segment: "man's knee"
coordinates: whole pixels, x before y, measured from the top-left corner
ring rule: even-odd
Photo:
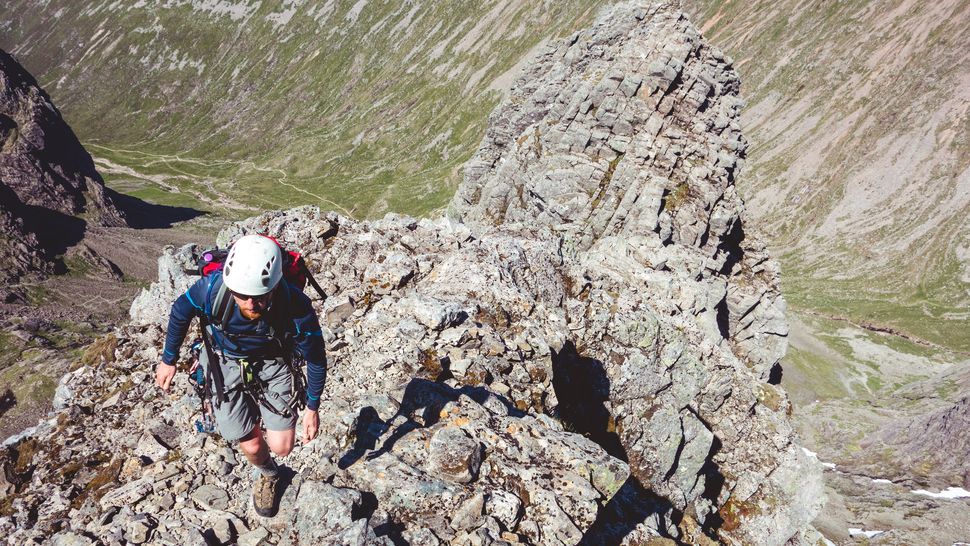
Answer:
[[[248,456],[255,455],[261,450],[263,443],[262,436],[258,427],[256,427],[248,434],[239,440],[239,446],[241,451]]]
[[[281,457],[288,455],[293,449],[295,442],[295,430],[290,430],[284,431],[268,431],[267,436],[267,443],[274,454]]]

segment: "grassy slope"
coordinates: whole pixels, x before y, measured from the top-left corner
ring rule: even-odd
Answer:
[[[108,183],[155,201],[184,206],[189,200],[209,201],[202,207],[243,216],[236,205],[270,209],[312,202],[359,216],[377,216],[389,209],[419,215],[441,208],[450,198],[461,175],[460,167],[478,147],[489,113],[501,97],[487,87],[544,38],[567,34],[588,24],[601,2],[505,2],[495,5],[464,1],[402,3],[375,1],[189,2],[128,2],[57,0],[12,0],[0,25],[0,47],[11,50],[38,78],[92,154],[143,174],[108,176]],[[180,188],[181,194],[171,194],[164,186]],[[240,8],[234,20],[229,7]],[[223,196],[240,202],[225,204]]]
[[[686,3],[708,38],[736,58],[748,107],[744,116],[751,147],[741,183],[757,222],[773,234],[771,242],[784,267],[784,289],[795,313],[815,311],[891,327],[957,351],[969,351],[967,270],[959,255],[970,243],[970,116],[966,107],[970,86],[965,74],[970,73],[970,1],[954,0],[929,3],[894,0],[884,2],[762,1],[746,3],[699,0]]]

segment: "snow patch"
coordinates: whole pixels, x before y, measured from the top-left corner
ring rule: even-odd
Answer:
[[[927,496],[932,498],[949,499],[967,498],[970,497],[970,492],[960,487],[950,487],[938,493],[936,493],[921,489],[910,491],[915,494]]]
[[[802,447],[803,452],[809,457],[814,459],[819,462],[822,467],[829,469],[835,469],[836,465],[833,463],[823,462],[818,458],[817,453],[810,450],[804,447]]]
[[[872,482],[876,484],[890,484],[894,483],[890,480],[886,479],[872,479]]]
[[[885,532],[886,531],[874,530],[865,530],[857,528],[849,528],[847,533],[851,536],[864,536],[867,538],[872,538],[876,536]]]

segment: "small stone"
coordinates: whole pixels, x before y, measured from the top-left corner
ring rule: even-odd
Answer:
[[[639,75],[633,74],[628,74],[620,84],[619,89],[625,96],[632,97],[636,94],[643,80]]]
[[[324,482],[308,481],[301,486],[298,496],[295,500],[297,508],[294,528],[301,544],[312,544],[323,542],[338,544],[364,544],[363,540],[349,540],[352,536],[356,539],[362,533],[366,534],[366,519],[352,520],[352,514],[355,507],[361,505],[361,493],[353,489],[338,488]],[[342,539],[335,539],[340,534]],[[327,541],[328,537],[334,540]]]
[[[495,382],[490,385],[490,387],[493,391],[500,395],[505,396],[509,394],[512,388],[503,383],[499,382]]]
[[[330,301],[327,302],[326,319],[326,323],[329,328],[333,329],[340,325],[353,314],[356,309],[354,300],[350,296],[345,296],[338,299],[334,300],[332,305]]]
[[[413,276],[416,266],[411,258],[401,253],[392,253],[383,262],[370,264],[364,274],[364,287],[376,294],[388,294],[400,288]]]
[[[518,496],[507,491],[501,490],[495,490],[490,495],[486,503],[486,513],[495,518],[507,529],[514,529],[518,523],[521,516],[522,503]]]
[[[147,432],[139,438],[134,451],[135,455],[139,457],[144,457],[154,462],[165,460],[171,450],[165,445],[153,434]]]
[[[405,300],[412,305],[414,317],[421,323],[430,329],[439,331],[460,321],[465,312],[459,305],[423,295],[416,295]]]
[[[457,510],[453,513],[450,526],[457,531],[467,531],[479,527],[484,523],[483,510],[485,502],[483,493],[479,491],[472,496],[460,505]]]
[[[141,458],[136,456],[128,458],[123,465],[119,473],[119,477],[122,482],[127,482],[141,477],[144,472],[144,464]]]
[[[191,498],[203,509],[227,510],[228,506],[229,500],[228,494],[225,489],[215,485],[204,485],[191,493]]]
[[[230,519],[222,516],[211,519],[211,528],[216,538],[222,543],[227,543],[231,542],[235,534],[235,530]]]
[[[156,524],[149,516],[142,514],[137,516],[126,524],[125,529],[125,536],[128,541],[137,544],[141,544],[148,541]]]
[[[238,546],[259,546],[264,544],[269,535],[269,531],[262,527],[260,527],[238,537],[237,542]]]
[[[160,509],[167,511],[174,507],[175,503],[175,497],[170,494],[163,494],[157,502]]]
[[[107,493],[101,498],[100,503],[101,509],[106,509],[111,506],[121,507],[133,505],[144,498],[152,489],[153,480],[147,477],[143,477]]]
[[[122,393],[120,390],[112,395],[101,404],[102,409],[112,407],[118,404],[120,400]]]
[[[82,535],[79,535],[72,532],[63,532],[55,535],[51,540],[51,546],[88,546],[94,544],[92,540]]]
[[[53,408],[56,412],[67,408],[70,404],[74,397],[74,392],[71,388],[65,381],[68,376],[64,376],[55,391],[52,403]]]

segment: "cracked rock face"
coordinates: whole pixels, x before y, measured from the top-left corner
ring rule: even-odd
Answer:
[[[89,221],[99,225],[117,226],[125,224],[123,217],[114,204],[106,195],[103,183],[89,154],[85,151],[48,96],[38,85],[35,79],[6,52],[0,51],[0,181],[16,193],[22,203],[55,211],[68,215],[86,214]]]
[[[728,60],[707,45],[682,15],[665,7],[632,2],[615,7],[590,28],[540,55],[499,108],[446,218],[418,220],[394,215],[359,223],[309,207],[269,213],[232,226],[218,237],[223,246],[246,233],[267,233],[303,253],[329,298],[317,305],[330,360],[319,438],[280,461],[297,473],[286,488],[279,516],[259,520],[248,506],[249,470],[227,445],[190,429],[197,403],[181,377],[171,399],[153,389],[149,366],[158,360],[169,303],[193,281],[181,272],[198,248],[169,249],[159,262],[160,279],[132,304],[132,323],[119,331],[115,359],[98,370],[82,367],[65,379],[64,410],[7,453],[11,468],[31,442],[47,451],[13,474],[17,492],[0,530],[19,539],[83,532],[109,543],[131,540],[184,543],[220,533],[227,540],[372,544],[638,544],[665,537],[698,544],[811,544],[817,536],[809,525],[822,503],[821,470],[794,443],[786,394],[767,380],[784,351],[787,331],[776,265],[743,226],[743,206],[732,184],[745,147],[737,126],[737,77]],[[75,458],[87,462],[68,480],[60,469]]]
[[[89,223],[117,226],[125,224],[122,214],[106,194],[103,182],[96,171],[92,160],[64,121],[46,93],[40,88],[34,78],[7,53],[0,49],[0,226],[3,230],[0,240],[0,281],[14,280],[29,273],[51,273],[51,257],[37,237],[49,232],[57,237],[68,236],[56,231],[69,229],[82,230],[84,222],[65,222],[65,218],[83,214]]]

